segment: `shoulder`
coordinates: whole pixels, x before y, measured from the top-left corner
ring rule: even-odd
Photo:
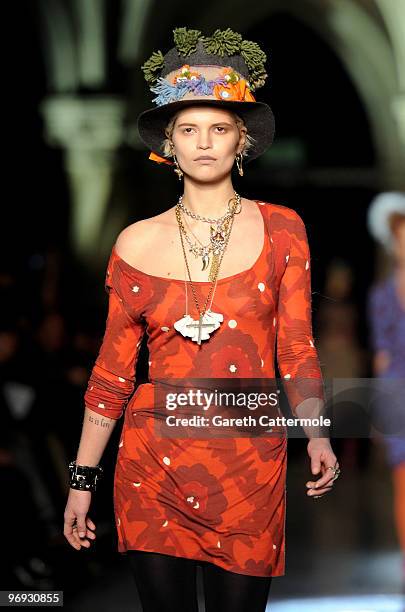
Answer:
[[[306,234],[305,224],[302,218],[296,210],[285,205],[271,202],[259,201],[262,205],[270,224],[271,229],[277,232],[282,232],[304,235]]]
[[[159,225],[154,217],[146,219],[140,220],[131,224],[123,229],[118,235],[114,245],[117,253],[124,259],[130,261],[135,251],[138,252],[142,252],[143,248],[148,244],[158,231]]]
[[[259,204],[263,206],[264,210],[270,215],[275,215],[290,220],[299,221],[304,222],[298,212],[292,208],[282,204],[266,201],[258,200]]]

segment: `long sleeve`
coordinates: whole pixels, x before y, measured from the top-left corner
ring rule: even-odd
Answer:
[[[108,418],[119,419],[123,413],[135,386],[135,372],[140,346],[145,330],[145,324],[141,317],[134,317],[126,308],[125,296],[118,276],[120,272],[117,266],[113,270],[112,258],[110,258],[105,279],[105,289],[109,295],[108,312],[105,331],[101,346],[90,376],[84,398],[86,407]]]
[[[310,253],[305,225],[300,216],[293,210],[289,208],[289,218],[287,222],[288,233],[290,237],[285,269],[280,283],[278,303],[277,350],[277,362],[285,391],[293,414],[296,414],[296,408],[304,400],[310,398],[318,398],[325,400],[322,376],[318,355],[314,342],[312,328],[311,301],[311,278]]]

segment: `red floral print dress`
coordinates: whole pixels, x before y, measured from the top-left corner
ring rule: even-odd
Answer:
[[[315,393],[322,397],[322,374],[312,334],[310,256],[305,225],[295,210],[279,204],[256,201],[264,220],[264,239],[261,253],[253,267],[218,280],[211,310],[224,314],[223,324],[199,345],[181,335],[173,328],[173,323],[184,315],[185,280],[163,278],[140,271],[122,259],[113,246],[107,268],[105,286],[110,297],[105,334],[85,392],[85,406],[102,415],[116,420],[125,414],[114,477],[114,508],[118,537],[118,551],[123,553],[131,549],[156,552],[210,562],[229,571],[254,576],[280,576],[285,574],[286,465],[287,438],[284,430],[275,436],[198,439],[159,437],[153,424],[154,380],[177,378],[274,378],[276,356],[280,375],[287,380],[296,377],[311,378],[318,383]],[[135,369],[142,337],[146,332],[149,352],[149,381],[135,388]],[[199,304],[204,304],[210,284],[207,280],[195,284]],[[304,397],[286,390],[292,411]],[[198,316],[190,307],[190,313],[195,320]]]

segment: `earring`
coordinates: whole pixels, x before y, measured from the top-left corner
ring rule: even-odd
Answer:
[[[240,176],[243,176],[244,174],[242,166],[242,155],[240,152],[236,157],[236,162]]]
[[[180,181],[183,176],[183,173],[178,163],[177,159],[175,155],[173,144],[174,143],[170,142],[170,145],[173,159],[176,166],[176,167],[174,170],[174,171],[178,176],[178,178]]]

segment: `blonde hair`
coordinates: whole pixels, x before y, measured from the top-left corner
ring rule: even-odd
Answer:
[[[170,142],[174,129],[174,125],[177,117],[181,111],[180,109],[171,117],[165,129],[166,138],[162,141],[161,147],[164,157],[172,157]],[[242,157],[246,157],[248,155],[248,151],[254,144],[256,140],[246,132],[246,137],[245,144],[244,148],[242,152]],[[239,130],[243,127],[247,128],[246,127],[244,120],[236,113],[232,111],[229,112],[234,116],[235,122]]]

